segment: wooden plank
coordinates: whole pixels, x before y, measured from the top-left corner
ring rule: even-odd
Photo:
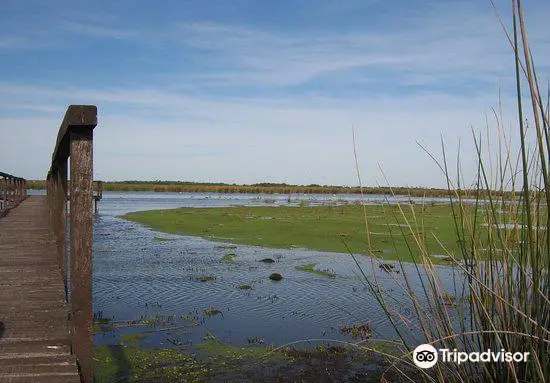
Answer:
[[[57,249],[54,235],[49,226],[48,209],[45,196],[31,196],[0,220],[0,323],[0,382],[68,382],[75,383],[81,381],[75,358],[71,353],[71,342],[69,332],[68,313],[65,297],[65,290],[61,273],[57,264]]]

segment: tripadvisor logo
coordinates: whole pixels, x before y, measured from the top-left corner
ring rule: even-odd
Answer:
[[[413,361],[418,367],[426,369],[433,367],[437,363],[438,359],[438,354],[436,349],[432,346],[428,344],[424,344],[417,346],[413,353]]]
[[[462,352],[455,349],[451,350],[447,349],[439,349],[439,353],[434,347],[428,344],[424,344],[417,346],[413,353],[413,361],[416,366],[425,369],[433,367],[440,359],[443,362],[451,362],[459,364],[467,362],[526,362],[530,353],[528,352],[510,352],[503,349],[497,352],[495,352],[489,349],[487,351],[479,352]]]

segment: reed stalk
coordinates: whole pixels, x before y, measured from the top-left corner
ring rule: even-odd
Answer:
[[[442,171],[448,186],[447,191],[453,214],[458,251],[447,250],[446,244],[439,243],[454,264],[453,281],[443,281],[440,269],[433,264],[425,245],[421,214],[408,222],[402,233],[407,234],[411,256],[419,257],[416,271],[394,279],[407,298],[405,303],[398,302],[382,290],[377,274],[368,277],[363,273],[372,293],[388,317],[401,342],[399,361],[391,360],[391,367],[400,373],[404,380],[434,382],[550,382],[550,241],[549,228],[550,182],[549,167],[550,151],[548,107],[545,107],[528,38],[521,0],[512,0],[513,14],[512,32],[505,30],[514,52],[518,121],[518,153],[513,153],[512,136],[505,133],[501,110],[493,112],[498,134],[498,153],[493,153],[489,144],[485,148],[481,138],[473,133],[477,163],[475,187],[464,193],[459,154],[455,175],[451,174],[449,159],[442,141],[443,154],[441,160],[430,154]],[[528,362],[438,363],[430,369],[418,369],[413,363],[412,352],[421,343],[430,343],[436,348],[472,352],[482,352],[487,350],[529,353]],[[531,108],[523,107],[525,88]],[[420,288],[413,288],[411,280],[420,279]],[[402,219],[406,219],[405,210],[415,206],[402,206]],[[404,307],[410,310],[410,315],[404,314]]]

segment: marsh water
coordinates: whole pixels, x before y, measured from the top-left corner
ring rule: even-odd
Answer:
[[[412,315],[403,291],[397,286],[402,280],[403,273],[385,271],[378,267],[380,262],[361,255],[356,256],[360,268],[350,254],[311,251],[306,249],[275,249],[233,244],[222,240],[213,241],[194,236],[165,234],[153,231],[144,226],[119,218],[125,213],[144,210],[184,207],[214,207],[240,205],[298,205],[306,199],[309,204],[352,203],[361,197],[353,195],[314,195],[302,196],[256,195],[177,193],[105,192],[99,212],[94,219],[94,252],[93,307],[97,317],[118,324],[148,325],[150,330],[145,341],[147,346],[199,344],[208,336],[229,344],[241,345],[253,343],[258,344],[309,346],[325,341],[355,341],[352,337],[341,332],[339,326],[369,322],[374,339],[392,339],[396,337],[385,315],[372,295],[362,273],[371,278],[375,272],[385,289],[395,300],[403,302],[399,309],[402,316]],[[94,344],[116,344],[121,334],[147,330],[142,326],[120,326],[119,330],[96,333]],[[450,291],[454,290],[454,269],[442,267],[440,272]],[[296,269],[315,262],[315,268],[335,274],[334,278]],[[386,196],[366,196],[366,203],[387,203]],[[273,272],[283,275],[282,281],[273,281],[268,278]],[[389,202],[408,202],[410,197],[392,197]],[[228,253],[236,255],[232,262],[222,259]],[[415,275],[414,265],[405,264],[411,275]],[[419,281],[412,279],[413,286],[420,288]],[[274,263],[260,262],[270,257]],[[191,321],[195,326],[184,326]]]

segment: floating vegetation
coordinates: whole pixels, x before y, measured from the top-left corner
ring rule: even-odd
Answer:
[[[100,325],[113,323],[112,322],[112,319],[110,318],[101,318],[93,321],[98,324]]]
[[[210,317],[218,315],[223,315],[222,311],[216,308],[212,307],[213,308],[204,309],[203,311],[206,316]]]
[[[279,281],[283,279],[283,276],[281,274],[277,273],[273,273],[269,276],[269,280],[270,279],[274,281]]]
[[[176,339],[167,339],[169,343],[176,345],[178,349],[154,348],[143,347],[148,343],[145,333],[124,334],[120,336],[120,344],[94,346],[94,382],[101,383],[120,381],[143,382],[193,382],[216,381],[273,381],[273,372],[276,371],[277,381],[325,381],[327,376],[336,377],[348,376],[350,363],[363,365],[383,362],[372,356],[356,353],[353,348],[324,344],[311,349],[289,347],[277,348],[266,344],[265,340],[260,337],[248,338],[246,345],[232,345],[221,342],[214,334],[206,329],[203,343],[194,343],[191,349],[182,346],[189,346]],[[367,378],[378,377],[384,370],[370,367],[360,370],[359,380],[363,381]],[[319,368],[320,363],[329,369]]]
[[[158,242],[173,241],[176,239],[174,238],[168,238],[158,237],[154,237],[153,240],[154,242]]]
[[[217,279],[216,276],[212,275],[208,276],[204,276],[198,277],[195,279],[201,282],[213,281]]]
[[[139,341],[142,337],[141,333],[140,334],[122,335],[120,344],[99,346],[94,346],[94,382],[133,381],[167,381],[171,382],[182,381],[204,381],[209,376],[209,369],[205,366],[197,363],[194,357],[184,352],[166,349],[145,348],[139,347]]]
[[[260,338],[254,337],[256,338],[251,338],[247,339],[248,343],[248,344],[252,345],[259,344],[264,344],[265,342],[266,341],[262,338]]]
[[[112,318],[107,318],[103,317],[103,311],[101,310],[98,311],[93,313],[93,321],[99,323],[111,322],[112,320]]]
[[[244,290],[248,290],[252,289],[252,286],[250,285],[245,284],[237,286],[237,289]]]
[[[358,323],[347,325],[342,323],[339,328],[340,333],[351,336],[352,338],[365,340],[370,339],[372,335],[370,323],[366,322],[367,323]]]
[[[237,246],[235,245],[219,245],[214,247],[217,249],[224,249],[228,250],[237,249]]]
[[[343,355],[347,353],[348,349],[342,346],[326,345],[320,345],[312,349],[300,349],[293,347],[286,347],[281,350],[286,356],[297,359],[298,358],[313,358],[323,356]]]
[[[103,311],[98,311],[93,314],[93,326],[94,330],[99,331],[104,333],[105,332],[112,331],[113,329],[113,318],[111,318],[103,317]]]
[[[115,250],[111,248],[100,248],[98,249],[94,249],[94,252],[98,252],[96,253],[103,252],[112,252]]]
[[[442,261],[449,262],[453,262],[453,260],[451,256],[440,254],[430,254],[431,257],[438,259]]]
[[[296,266],[296,270],[303,271],[330,278],[335,278],[336,274],[331,272],[328,270],[319,270],[315,269],[316,263],[311,263],[304,265],[300,266]]]
[[[387,263],[383,263],[379,265],[379,268],[386,272],[394,272],[398,273],[400,271],[396,269],[394,264]]]
[[[232,253],[227,253],[229,254],[225,254],[221,259],[222,261],[227,262],[233,262],[237,256],[236,254]]]

